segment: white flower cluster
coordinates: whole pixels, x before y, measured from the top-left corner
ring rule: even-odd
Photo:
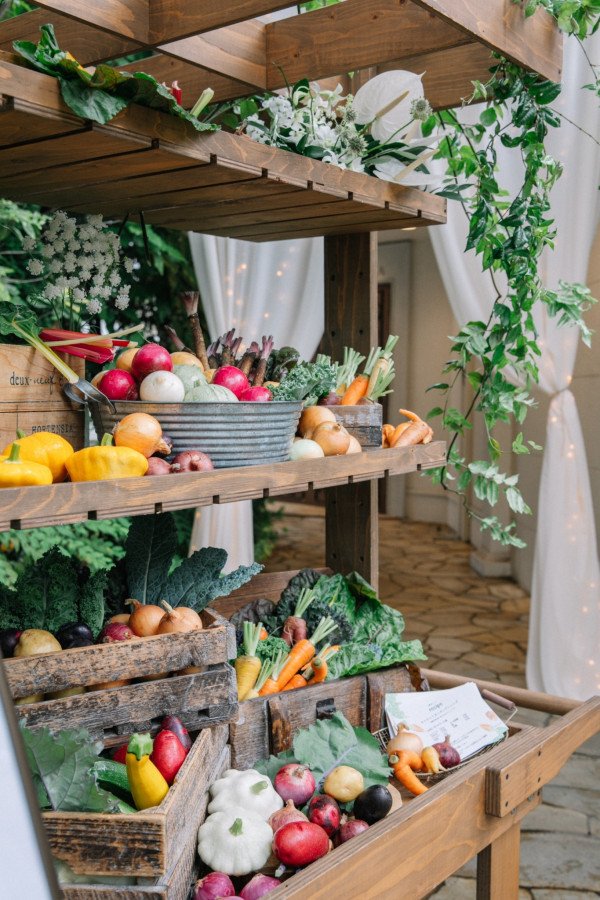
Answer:
[[[39,256],[31,258],[27,264],[28,271],[34,277],[43,279],[42,298],[54,305],[58,300],[76,310],[85,309],[89,315],[97,315],[101,313],[106,302],[113,298],[116,309],[125,310],[130,302],[130,286],[122,283],[121,264],[126,273],[132,273],[134,261],[128,258],[121,260],[119,239],[117,235],[103,226],[102,215],[91,215],[81,224],[59,209],[44,230],[40,249],[33,238],[24,238],[23,249],[30,254],[39,249]]]
[[[424,186],[438,179],[422,169],[422,164],[436,152],[427,148],[439,140],[437,136],[422,138],[421,122],[427,120],[433,111],[423,93],[421,76],[400,69],[377,75],[360,88],[355,95],[342,96],[342,88],[339,84],[334,91],[321,91],[318,84],[309,84],[306,79],[284,93],[261,98],[258,113],[248,116],[245,127],[246,134],[255,141],[285,149],[345,168],[374,175],[382,179],[420,186]]]

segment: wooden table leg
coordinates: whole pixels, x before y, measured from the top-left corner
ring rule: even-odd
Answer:
[[[518,900],[519,888],[520,821],[516,821],[513,826],[499,836],[479,853],[477,857],[477,883],[476,900]]]

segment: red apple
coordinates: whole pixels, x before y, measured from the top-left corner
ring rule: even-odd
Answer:
[[[134,377],[140,381],[149,374],[155,371],[172,371],[173,365],[170,353],[166,349],[160,345],[155,343],[148,343],[139,348],[135,354],[131,362],[131,371]]]

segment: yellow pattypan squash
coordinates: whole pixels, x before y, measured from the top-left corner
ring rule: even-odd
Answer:
[[[125,478],[144,476],[148,468],[148,459],[136,450],[122,446],[113,446],[111,434],[105,434],[100,445],[85,448],[76,452],[66,460],[65,464],[71,481],[75,482]]]
[[[40,432],[26,436],[23,431],[17,430],[17,437],[20,447],[20,460],[38,463],[48,467],[52,474],[53,483],[65,481],[67,475],[65,460],[74,454],[74,447],[62,436],[49,432]],[[10,455],[12,443],[3,449],[3,454]]]

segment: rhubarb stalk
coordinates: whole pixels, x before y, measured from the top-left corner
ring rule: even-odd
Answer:
[[[256,374],[253,381],[253,386],[259,386],[263,384],[268,360],[273,348],[273,336],[262,336],[262,348],[257,367]]]
[[[189,321],[195,349],[195,354],[199,359],[204,370],[208,371],[210,367],[208,360],[207,353],[198,312],[199,292],[188,291],[180,293],[180,297],[183,303]]]
[[[170,338],[176,351],[181,352],[185,352],[189,353],[194,356],[196,356],[195,352],[185,345],[183,341],[179,337],[174,329],[169,325],[164,325],[164,329]]]

